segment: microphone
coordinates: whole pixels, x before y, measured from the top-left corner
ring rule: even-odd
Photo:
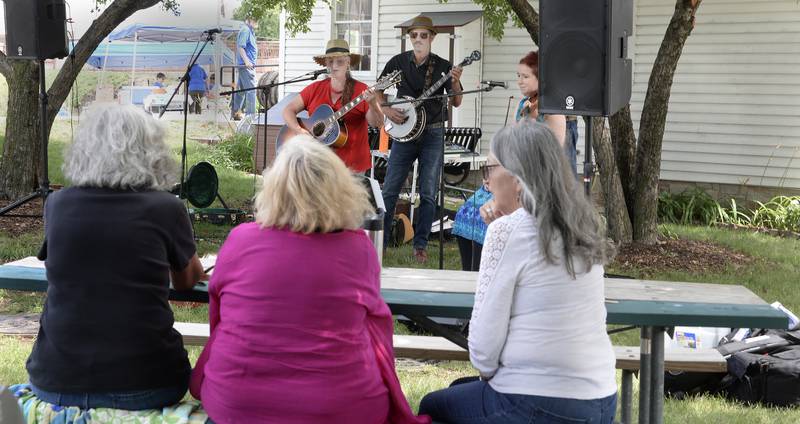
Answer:
[[[481,81],[481,84],[485,84],[490,86],[491,87],[501,87],[505,89],[507,88],[507,83],[504,81],[500,81],[484,80],[486,81]]]
[[[313,75],[315,78],[323,74],[329,74],[330,72],[328,68],[322,68],[324,69],[320,69],[313,71],[309,72],[305,75]]]
[[[202,32],[205,34],[211,35],[220,33],[223,31],[219,28],[213,28]]]

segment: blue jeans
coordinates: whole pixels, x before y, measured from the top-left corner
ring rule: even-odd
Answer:
[[[414,248],[425,249],[427,245],[436,208],[435,202],[442,165],[442,144],[443,128],[426,128],[417,140],[405,143],[393,142],[382,193],[386,209],[384,232],[384,246],[388,245],[389,236],[395,208],[401,188],[409,173],[415,160],[419,162],[418,190],[420,195],[420,205],[417,212],[417,221],[414,227],[414,233],[413,244]]]
[[[233,97],[233,102],[232,109],[233,113],[242,110],[243,104],[244,102],[244,112],[247,114],[254,114],[256,111],[256,93],[254,89],[243,93],[235,93]],[[237,89],[254,88],[256,83],[255,77],[255,71],[244,68],[238,68]]]
[[[98,408],[109,408],[127,410],[135,410],[158,409],[176,404],[181,401],[188,389],[188,379],[186,384],[172,387],[143,390],[118,392],[82,393],[68,393],[48,392],[31,385],[31,389],[38,399],[54,405],[79,407],[83,409]]]
[[[577,147],[576,149],[578,138],[578,119],[566,122],[566,129],[565,150],[568,160],[575,175],[577,176]]]
[[[601,399],[583,400],[502,393],[495,391],[486,381],[475,381],[467,383],[455,385],[445,389],[430,393],[423,398],[420,404],[419,413],[430,415],[434,421],[440,421],[452,424],[485,424],[502,423],[506,424],[553,423],[562,424],[575,423],[612,424],[616,408],[616,394]]]

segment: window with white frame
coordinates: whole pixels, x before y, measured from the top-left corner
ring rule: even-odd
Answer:
[[[373,0],[342,0],[334,3],[335,7],[333,18],[333,37],[339,39],[343,39],[348,42],[352,53],[356,53],[362,55],[360,63],[351,63],[351,69],[354,71],[371,71],[372,45],[373,27],[372,22],[373,4]]]

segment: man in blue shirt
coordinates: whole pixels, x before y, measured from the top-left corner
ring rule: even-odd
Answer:
[[[189,113],[202,114],[202,100],[206,93],[207,85],[207,75],[204,69],[200,65],[194,64],[190,70],[189,75],[189,82],[188,86],[189,94],[192,99],[192,103],[189,107]]]
[[[254,32],[258,24],[254,17],[248,16],[239,31],[237,39],[238,72],[237,81],[237,89],[251,88],[255,86],[256,82],[255,66],[257,58],[257,40]],[[234,94],[233,100],[232,111],[234,115],[234,119],[238,120],[242,118],[242,108],[246,114],[255,114],[256,110],[256,92],[253,90],[247,92]]]

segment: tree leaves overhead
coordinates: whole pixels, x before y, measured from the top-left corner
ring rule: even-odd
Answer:
[[[473,0],[473,2],[483,8],[483,16],[486,26],[486,30],[489,35],[497,40],[501,40],[504,35],[505,26],[509,19],[518,27],[522,28],[523,24],[515,13],[508,1],[504,0]],[[445,3],[449,0],[439,0],[440,3]]]
[[[275,10],[286,10],[286,15],[285,29],[289,34],[293,36],[297,34],[310,31],[309,25],[316,2],[315,0],[243,0],[241,5],[237,12],[237,16],[245,17],[249,16],[260,22],[271,13]],[[325,4],[331,5],[331,0],[324,0]]]
[[[260,17],[256,18],[254,17],[258,22],[258,27],[256,31],[256,36],[262,38],[275,40],[279,39],[280,25],[279,19],[280,9],[276,8],[266,10]],[[238,7],[234,13],[233,17],[238,20],[243,21],[252,9],[248,8]]]

